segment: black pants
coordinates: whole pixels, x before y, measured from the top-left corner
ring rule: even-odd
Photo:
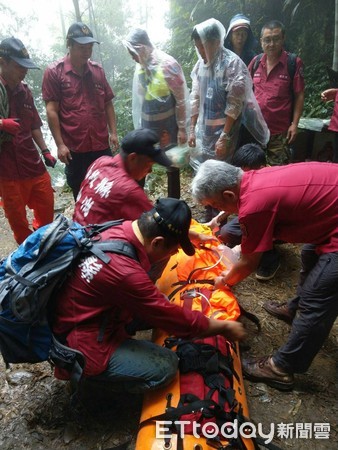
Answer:
[[[168,185],[167,196],[170,197],[179,199],[180,197],[180,170],[177,168],[173,167],[169,167],[166,169],[167,175]],[[145,182],[145,178],[144,178],[138,182],[139,185],[143,188],[144,188]]]
[[[111,149],[107,147],[107,149],[100,151],[92,151],[81,153],[76,153],[71,151],[72,160],[65,167],[65,172],[67,183],[72,190],[75,201],[80,189],[81,184],[85,177],[87,171],[90,165],[97,159],[102,156],[112,156]]]
[[[302,267],[296,297],[289,302],[289,309],[298,312],[293,322],[290,334],[286,343],[274,354],[273,358],[276,365],[289,373],[302,373],[307,370],[328,336],[337,316],[338,310],[338,252],[326,254],[319,256],[315,253],[315,246],[307,244],[302,248]]]
[[[333,146],[334,150],[333,155],[333,161],[334,163],[338,163],[338,132],[335,132],[334,135],[334,141]]]

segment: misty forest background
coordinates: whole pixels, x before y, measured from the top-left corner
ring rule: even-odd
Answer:
[[[227,28],[232,15],[242,12],[250,18],[253,31],[258,41],[262,25],[273,18],[282,21],[286,28],[286,49],[299,55],[304,61],[306,83],[304,117],[331,118],[333,104],[324,104],[320,99],[320,92],[330,86],[327,67],[338,70],[338,0],[169,0],[169,8],[164,25],[171,31],[168,41],[160,43],[160,48],[175,57],[182,66],[189,86],[191,86],[190,73],[197,59],[195,49],[190,37],[194,25],[211,17],[218,19]],[[26,79],[33,92],[37,107],[44,122],[44,131],[51,148],[55,146],[48,130],[44,105],[41,95],[41,86],[43,71],[51,62],[62,57],[66,53],[65,36],[70,23],[80,20],[89,25],[101,45],[94,45],[93,59],[101,63],[105,70],[107,78],[115,93],[115,107],[117,118],[118,134],[120,139],[133,128],[131,110],[131,96],[132,81],[135,64],[130,57],[122,42],[135,22],[149,31],[147,1],[109,0],[69,0],[73,11],[64,15],[60,7],[59,17],[55,17],[55,43],[46,54],[30,45],[30,33],[36,23],[36,16],[32,14],[22,19],[11,7],[10,2],[0,2],[0,13],[8,19],[1,24],[0,39],[16,34],[19,29],[21,38],[29,49],[31,56],[42,70],[30,70]],[[259,54],[261,50],[259,43],[256,50]],[[58,163],[60,174],[63,166]]]

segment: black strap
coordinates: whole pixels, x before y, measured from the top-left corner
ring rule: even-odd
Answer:
[[[256,71],[263,56],[263,53],[259,53],[254,59],[253,64],[251,68],[251,76],[253,79],[254,74]]]
[[[241,315],[245,317],[249,320],[253,322],[257,327],[258,332],[261,332],[261,326],[259,318],[253,313],[252,313],[248,311],[238,302],[238,303],[240,310]]]
[[[88,237],[92,237],[114,226],[117,226],[122,224],[124,220],[125,219],[118,219],[116,220],[108,221],[101,224],[94,224],[86,225],[84,228],[89,231],[88,232]]]
[[[94,242],[92,246],[88,247],[87,251],[93,254],[106,263],[109,263],[110,257],[104,253],[110,252],[126,256],[137,261],[139,260],[137,254],[135,247],[127,241],[117,240],[108,240],[104,241]]]
[[[212,400],[206,400],[208,399],[201,400],[196,397],[198,399],[186,404],[181,404],[181,406],[175,407],[171,407],[167,408],[165,412],[161,414],[154,416],[144,420],[145,421],[140,422],[140,427],[151,422],[156,421],[163,421],[163,420],[171,422],[174,426],[174,422],[178,420],[182,415],[186,415],[194,412],[203,411],[212,408],[219,408],[218,404]]]
[[[288,52],[287,65],[289,75],[292,81],[293,81],[296,71],[296,65],[297,55],[293,53]]]
[[[287,65],[288,73],[292,81],[293,81],[296,71],[296,66],[297,54],[287,52]],[[264,54],[260,52],[254,59],[253,64],[251,68],[251,77],[253,78],[254,75]]]
[[[52,339],[51,346],[49,352],[49,361],[55,366],[67,370],[70,374],[70,381],[72,392],[71,403],[74,403],[77,398],[79,385],[79,382],[82,377],[83,371],[86,363],[85,356],[79,351],[71,348],[61,343],[59,339],[54,335],[52,333]]]

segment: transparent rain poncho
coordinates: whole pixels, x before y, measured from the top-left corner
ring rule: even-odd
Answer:
[[[215,158],[215,145],[224,127],[227,115],[236,120],[230,132],[231,138],[227,152],[226,160],[230,162],[237,142],[239,129],[242,122],[259,143],[266,147],[270,134],[252,89],[252,80],[249,72],[243,61],[235,54],[223,46],[225,34],[225,28],[220,22],[214,19],[209,19],[195,26],[196,31],[200,39],[206,61],[205,63],[197,48],[198,60],[191,73],[192,83],[192,90],[190,98],[191,116],[198,115],[196,130],[196,140],[199,151],[193,152],[192,165],[195,170],[201,161]]]
[[[153,129],[158,132],[162,147],[171,146],[179,142],[178,135],[187,139],[186,134],[187,122],[190,118],[189,107],[189,94],[182,68],[174,58],[162,51],[152,46],[151,42],[145,43],[142,37],[142,30],[136,28],[127,38],[124,43],[133,58],[136,62],[136,66],[133,79],[132,98],[132,109],[134,128],[147,127]]]

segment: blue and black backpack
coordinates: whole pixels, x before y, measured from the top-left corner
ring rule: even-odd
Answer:
[[[82,226],[60,214],[51,224],[42,227],[30,235],[18,248],[2,261],[0,268],[0,351],[7,366],[11,363],[35,363],[49,360],[56,365],[72,372],[76,371],[79,379],[85,363],[84,357],[80,352],[69,348],[53,336],[50,324],[50,314],[53,308],[53,302],[55,295],[71,272],[74,265],[80,258],[90,254],[94,255],[105,263],[109,263],[110,257],[105,252],[110,252],[122,254],[138,260],[135,248],[127,242],[122,240],[102,241],[99,233],[113,226],[121,224],[122,220],[111,221],[100,225]]]

